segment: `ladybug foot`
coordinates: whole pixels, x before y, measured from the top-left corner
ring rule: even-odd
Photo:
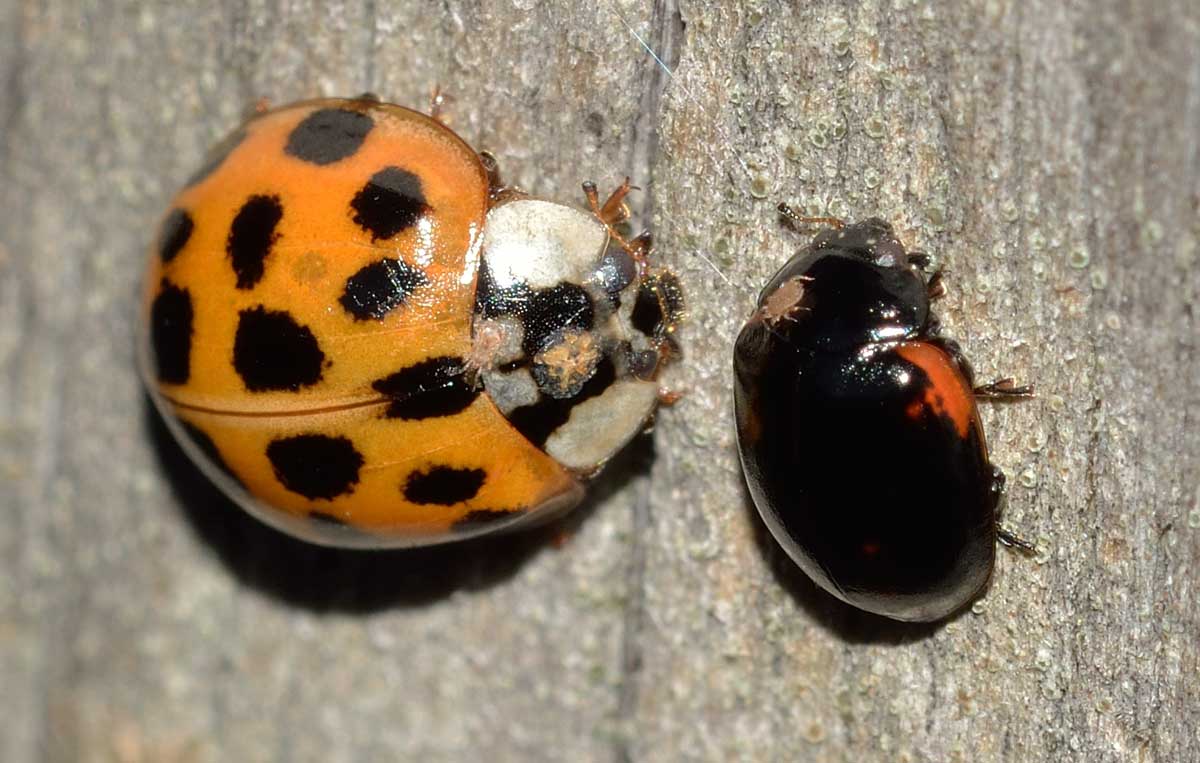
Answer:
[[[947,291],[944,281],[945,269],[939,269],[931,275],[927,284],[927,292],[929,300],[936,300],[945,296]]]
[[[481,150],[478,155],[487,175],[489,197],[493,204],[504,196],[519,192],[515,187],[506,185],[503,181],[498,161],[493,153],[487,150]]]
[[[630,184],[630,180],[627,176],[621,185],[612,192],[604,202],[600,205],[596,184],[591,181],[584,181],[583,186],[584,192],[592,211],[602,223],[611,228],[624,222],[630,218],[631,212],[625,200],[626,196],[633,190],[640,190]]]
[[[1005,377],[984,385],[976,386],[973,391],[977,398],[991,400],[1009,400],[1035,397],[1034,387],[1030,385],[1016,385],[1013,379],[1009,377]]]
[[[1033,556],[1037,554],[1038,550],[1035,544],[1020,537],[1011,531],[997,523],[997,538],[1000,543],[1007,547],[1012,548],[1027,556]]]
[[[627,176],[620,186],[614,190],[604,202],[600,202],[596,184],[591,181],[586,181],[581,185],[591,211],[606,228],[610,236],[614,240],[638,263],[639,271],[644,273],[646,262],[652,243],[650,232],[644,232],[632,240],[627,240],[615,229],[630,218],[632,213],[625,199],[631,191],[640,189],[630,184],[630,180]]]
[[[932,262],[932,258],[928,253],[916,251],[908,253],[908,259],[911,265],[912,265],[919,270],[923,270],[929,266]]]

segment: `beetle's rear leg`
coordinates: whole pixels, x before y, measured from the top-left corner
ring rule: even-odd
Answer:
[[[1017,385],[1012,377],[1004,377],[986,384],[974,387],[974,393],[977,398],[988,400],[1009,400],[1029,398],[1034,397],[1034,387],[1030,385]]]
[[[1035,544],[1021,537],[1001,524],[1001,503],[1005,492],[1006,476],[1002,470],[993,465],[991,483],[989,488],[992,501],[992,506],[996,522],[997,539],[1001,544],[1019,551],[1026,556],[1034,556],[1038,551]]]

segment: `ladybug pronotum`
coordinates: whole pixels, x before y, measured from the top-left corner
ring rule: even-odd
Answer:
[[[534,198],[501,185],[493,164],[434,118],[367,97],[300,102],[255,116],[221,143],[171,204],[150,257],[144,291],[141,367],[152,398],[184,450],[225,493],[256,517],[294,536],[317,543],[353,547],[418,546],[526,525],[568,508],[581,499],[582,483],[646,425],[658,402],[657,372],[671,359],[683,300],[674,275],[647,265],[648,236],[626,241],[613,227],[626,218],[628,182],[602,204],[586,183],[591,212]]]
[[[751,495],[768,529],[792,559],[820,587],[853,606],[898,620],[931,621],[947,617],[980,595],[992,574],[996,540],[1028,550],[1029,546],[997,526],[1004,476],[990,461],[975,398],[1025,397],[1032,391],[1007,379],[974,388],[972,371],[956,342],[941,336],[929,300],[942,290],[937,273],[927,282],[922,273],[929,257],[905,251],[886,221],[871,219],[825,231],[781,268],[763,290],[756,309],[739,334],[735,348],[735,409],[739,450]]]

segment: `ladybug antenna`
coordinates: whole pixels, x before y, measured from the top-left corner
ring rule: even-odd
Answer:
[[[794,229],[804,225],[811,225],[815,224],[831,226],[836,229],[842,229],[845,223],[839,218],[827,216],[823,217],[819,217],[801,216],[788,205],[784,202],[780,202],[777,206],[778,211],[790,224]]]

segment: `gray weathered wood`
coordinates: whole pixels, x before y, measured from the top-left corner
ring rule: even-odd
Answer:
[[[1200,702],[1200,364],[1196,357],[1200,183],[1200,10],[1191,0],[805,3],[644,1],[314,3],[286,0],[164,5],[112,0],[0,1],[0,230],[0,652],[2,760],[814,760],[1198,760],[1195,715]],[[137,279],[153,223],[174,187],[254,100],[375,91],[401,103],[421,104],[437,82],[454,93],[453,125],[476,146],[494,150],[511,180],[548,197],[576,199],[583,178],[609,186],[628,173],[644,190],[634,201],[655,229],[661,260],[679,271],[691,296],[685,359],[669,381],[688,394],[606,474],[583,509],[552,532],[408,554],[347,554],[297,545],[235,513],[188,467],[148,411],[134,371],[131,340]],[[950,292],[939,312],[984,376],[1010,374],[1039,384],[1038,401],[985,409],[994,458],[1011,475],[1007,522],[1039,541],[1044,553],[1032,561],[1001,552],[992,590],[973,610],[940,627],[914,629],[860,616],[815,591],[766,537],[741,486],[730,420],[730,345],[757,287],[802,241],[776,224],[776,200],[851,218],[878,213],[949,269]],[[671,76],[638,43],[634,31],[660,54]],[[888,444],[864,442],[864,463]]]

